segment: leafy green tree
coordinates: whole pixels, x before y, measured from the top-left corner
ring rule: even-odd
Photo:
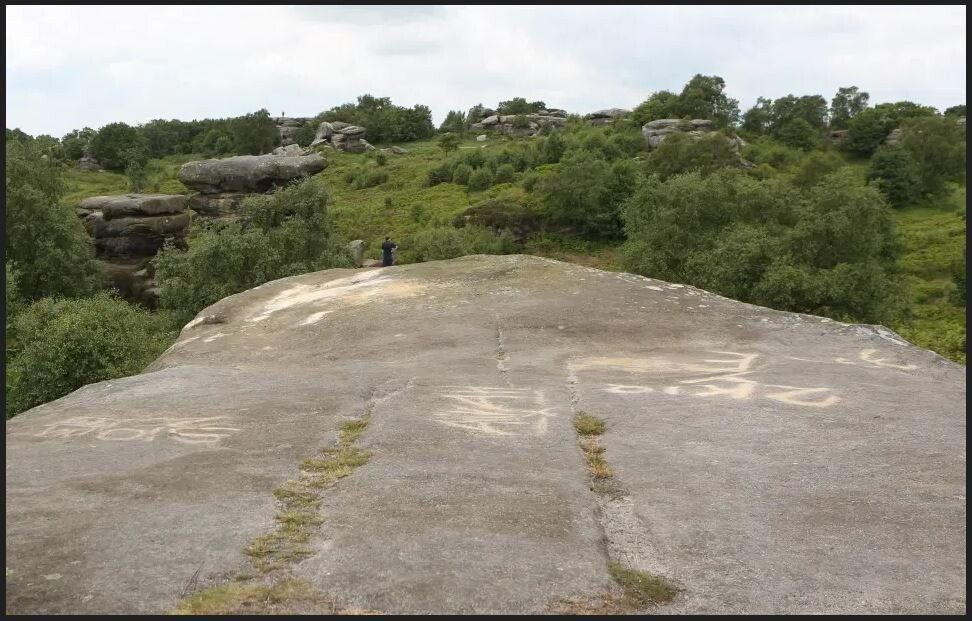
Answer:
[[[775,132],[776,137],[784,144],[789,147],[801,149],[805,151],[812,150],[818,143],[819,132],[804,119],[797,117],[789,120]]]
[[[319,115],[314,121],[340,121],[367,128],[369,140],[376,143],[413,141],[432,137],[436,131],[431,119],[431,111],[427,106],[419,105],[408,108],[393,105],[389,97],[376,97],[366,94],[357,98],[357,104],[347,103],[333,108]]]
[[[899,146],[884,145],[878,148],[871,159],[867,179],[886,195],[889,202],[893,207],[902,207],[911,203],[920,196],[922,183],[919,167],[909,151]]]
[[[18,128],[12,130],[8,128],[6,130],[6,141],[10,141],[13,140],[21,142],[28,142],[32,141],[33,137],[27,134]]]
[[[830,114],[830,129],[846,129],[850,120],[868,107],[869,93],[860,90],[855,86],[840,87],[831,101]]]
[[[845,164],[842,158],[836,153],[829,151],[814,151],[804,158],[797,168],[792,180],[797,187],[808,188],[818,183],[831,174],[842,168]]]
[[[966,117],[966,107],[965,103],[960,105],[952,106],[946,109],[943,114],[946,116],[957,117]]]
[[[901,146],[910,153],[916,163],[921,181],[921,191],[925,194],[941,194],[945,189],[945,182],[952,181],[964,183],[966,176],[966,135],[965,128],[956,123],[954,117],[934,116],[918,116],[903,120]]]
[[[682,116],[679,107],[679,96],[670,91],[663,90],[656,92],[651,95],[634,109],[632,113],[632,120],[640,126],[648,122],[655,120],[669,118],[678,118]]]
[[[461,185],[467,185],[473,170],[470,166],[464,163],[459,163],[454,169],[452,175],[452,182]]]
[[[498,184],[503,183],[512,183],[516,174],[514,168],[511,164],[504,164],[499,166],[498,166],[494,179],[494,183]]]
[[[622,248],[622,268],[663,280],[687,283],[749,302],[787,310],[869,321],[879,320],[887,312],[889,300],[895,296],[893,219],[886,202],[877,190],[862,185],[852,172],[838,171],[802,193],[781,179],[756,180],[737,169],[724,169],[703,178],[698,172],[679,175],[664,181],[652,175],[624,205],[622,215],[628,240]]]
[[[582,235],[606,238],[618,238],[621,232],[620,209],[621,205],[634,189],[638,177],[636,164],[629,160],[620,160],[613,165],[591,153],[577,151],[564,158],[552,173],[541,178],[534,190],[542,210],[551,224],[570,227]]]
[[[84,151],[96,132],[88,126],[81,130],[74,130],[66,135],[60,140],[65,153],[66,158],[70,160],[78,160],[84,156]]]
[[[438,141],[438,145],[443,152],[447,154],[457,151],[461,142],[461,138],[455,134],[448,133],[441,136]]]
[[[768,133],[772,119],[772,100],[762,97],[758,97],[757,103],[744,114],[742,118],[742,130],[754,136]]]
[[[453,111],[449,111],[439,129],[440,132],[446,132],[458,134],[464,133],[468,127],[466,123],[466,114],[458,110]]]
[[[266,108],[259,111],[231,119],[229,123],[229,130],[232,135],[234,151],[239,154],[259,155],[268,153],[280,144],[280,136],[275,124]]]
[[[16,286],[23,298],[28,300],[57,295],[72,297],[90,295],[99,289],[104,283],[102,270],[94,259],[91,241],[74,213],[73,207],[60,204],[65,189],[60,166],[49,158],[45,159],[35,145],[14,140],[6,142],[5,217],[5,243],[6,259],[16,271]]]
[[[6,414],[8,418],[20,412],[63,396],[87,384],[139,373],[171,344],[177,334],[170,323],[147,311],[136,307],[103,291],[94,297],[79,299],[44,298],[19,313],[12,324],[18,348],[7,370],[7,385]]]
[[[541,101],[529,102],[524,98],[520,97],[515,97],[510,100],[498,102],[497,111],[505,115],[530,114],[538,112],[546,107],[545,103]]]
[[[543,139],[540,144],[538,157],[541,163],[552,164],[559,162],[566,151],[566,143],[560,133],[554,133]]]
[[[721,77],[696,74],[685,86],[679,96],[678,110],[679,116],[712,120],[719,127],[727,127],[734,124],[738,121],[739,113],[738,101],[729,97],[724,94],[725,82]]]
[[[119,171],[123,171],[127,165],[125,154],[134,150],[139,151],[147,151],[147,144],[136,128],[130,126],[124,123],[113,123],[100,128],[90,142],[90,149],[92,156],[100,162],[107,169]]]

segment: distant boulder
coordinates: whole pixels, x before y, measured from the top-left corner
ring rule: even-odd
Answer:
[[[129,194],[125,195],[99,196],[83,199],[78,208],[89,212],[100,211],[106,220],[135,216],[140,217],[182,213],[186,210],[188,198],[184,195],[144,194]]]
[[[271,153],[273,155],[278,155],[294,157],[309,155],[311,151],[296,144],[290,144],[275,148]]]

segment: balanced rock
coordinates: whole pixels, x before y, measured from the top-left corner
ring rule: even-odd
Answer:
[[[676,597],[649,610],[656,614],[965,614],[966,605],[966,368],[908,343],[889,330],[762,308],[678,284],[520,255],[479,256],[366,270],[329,270],[276,280],[216,302],[184,327],[177,341],[141,374],[94,384],[6,421],[6,612],[10,614],[157,614],[172,610],[197,587],[266,588],[259,568],[280,561],[270,579],[293,578],[309,597],[275,600],[273,613],[332,613],[344,607],[395,614],[539,614],[559,611],[611,612],[616,592],[608,562],[666,578],[680,589]],[[345,477],[314,488],[316,463],[333,464],[340,436]],[[574,424],[582,412],[605,423],[597,439],[578,437]],[[277,518],[291,506],[300,507],[299,549]],[[611,470],[593,479],[582,447]],[[348,440],[348,423],[368,420]]]
[[[298,178],[319,173],[328,165],[325,159],[316,153],[304,156],[274,155],[247,155],[190,162],[183,165],[178,172],[179,180],[188,187],[207,194],[234,192],[263,193]]]
[[[126,195],[98,196],[85,199],[80,203],[79,209],[90,211],[99,211],[103,214],[105,219],[119,218],[129,216],[156,216],[162,214],[174,214],[186,212],[188,198],[184,195],[142,194],[128,194]]]
[[[614,119],[622,118],[632,113],[630,110],[617,108],[611,108],[596,111],[589,114],[588,118],[593,125],[604,125],[613,123]]]

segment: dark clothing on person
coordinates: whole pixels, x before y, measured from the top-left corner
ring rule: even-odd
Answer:
[[[393,255],[393,250],[397,248],[397,244],[390,240],[386,240],[382,243],[383,259],[383,266],[389,266],[393,265],[394,256]]]

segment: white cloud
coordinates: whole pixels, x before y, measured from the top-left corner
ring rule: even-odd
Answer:
[[[747,108],[760,95],[821,94],[829,99],[839,86],[855,84],[871,93],[873,102],[909,99],[941,108],[965,101],[965,6],[784,7],[592,6],[289,7],[255,6],[61,7],[7,6],[7,126],[59,136],[76,127],[97,127],[112,121],[137,123],[160,117],[185,119],[236,115],[266,107],[274,114],[312,115],[366,93],[390,97],[399,105],[427,104],[437,123],[450,110],[522,96],[581,113],[604,107],[633,107],[656,89],[678,90],[694,73],[717,74],[726,79],[728,92]]]

